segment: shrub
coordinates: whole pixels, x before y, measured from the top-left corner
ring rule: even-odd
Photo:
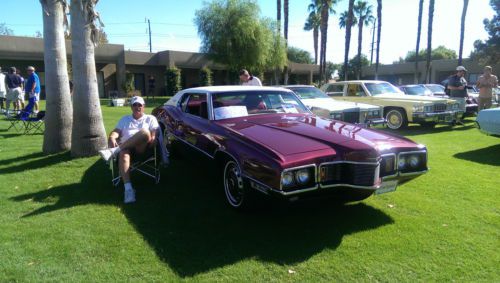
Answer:
[[[199,76],[199,82],[200,86],[209,86],[213,85],[212,75],[212,71],[207,67],[202,67],[204,68],[200,69]]]
[[[133,96],[132,93],[133,92],[135,91],[134,80],[134,74],[132,73],[127,72],[125,82],[124,82],[122,87],[125,92],[127,97],[129,97]]]
[[[166,95],[168,96],[172,96],[181,90],[181,73],[180,69],[179,69],[174,66],[175,67],[170,67],[166,69],[166,74],[165,72],[166,78]]]

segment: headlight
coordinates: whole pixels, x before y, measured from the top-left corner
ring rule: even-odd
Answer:
[[[380,117],[380,113],[379,110],[375,110],[373,111],[369,111],[368,114],[369,117]]]
[[[286,187],[292,186],[294,184],[294,180],[293,173],[291,172],[285,172],[287,173],[283,173],[282,178],[282,185]]]
[[[424,106],[422,105],[416,105],[418,106],[413,106],[413,112],[424,112]]]
[[[336,120],[341,120],[342,118],[342,113],[338,113],[332,112],[330,114],[330,118]]]
[[[414,155],[412,156],[408,159],[409,166],[412,168],[416,168],[419,164],[420,160],[419,160],[418,156]]]
[[[398,165],[398,169],[401,170],[405,169],[406,165],[406,157],[402,156],[400,158],[399,156]]]
[[[459,110],[459,105],[461,104],[457,103],[453,103],[455,104],[452,104],[452,110]]]
[[[424,106],[424,112],[432,112],[433,110],[433,106],[431,105],[427,106]]]
[[[302,184],[306,184],[310,179],[310,174],[308,169],[300,169],[302,170],[298,170],[295,174],[295,178],[297,182],[298,183],[302,185]]]

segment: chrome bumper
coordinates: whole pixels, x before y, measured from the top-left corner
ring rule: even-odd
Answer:
[[[451,122],[456,119],[456,117],[463,115],[463,111],[445,111],[443,112],[417,112],[412,114],[413,122],[417,123],[422,122],[443,122],[447,123]]]

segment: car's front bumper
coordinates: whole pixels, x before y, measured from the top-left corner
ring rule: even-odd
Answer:
[[[441,123],[440,122],[446,123],[450,123],[455,120],[463,114],[463,111],[445,111],[443,112],[419,112],[413,113],[412,119],[413,118],[413,123],[431,122]]]
[[[369,127],[372,126],[380,125],[384,125],[386,124],[386,120],[383,118],[373,118],[369,119],[366,119],[365,123],[363,123]]]

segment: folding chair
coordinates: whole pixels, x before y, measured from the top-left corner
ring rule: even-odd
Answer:
[[[24,110],[20,110],[22,111],[18,113],[13,115],[7,116],[7,118],[6,120],[10,122],[10,126],[6,129],[9,130],[12,128],[13,128],[17,131],[21,131],[21,130],[25,129],[25,127],[24,120],[28,119],[30,116],[31,114],[32,113]]]
[[[45,111],[39,111],[39,112],[35,114],[35,116],[31,115],[24,119],[20,119],[24,122],[25,130],[24,134],[28,134],[43,133],[44,129],[43,127],[44,125]]]
[[[152,178],[157,185],[160,181],[160,170],[161,166],[167,166],[169,161],[168,160],[168,152],[165,147],[163,141],[162,130],[159,128],[156,136],[157,140],[154,147],[143,154],[139,156],[134,156],[136,160],[132,160],[132,163],[130,167],[130,172],[137,172],[141,173],[146,176]],[[118,161],[118,155],[110,160],[109,165],[111,171],[112,177],[112,184],[117,187],[121,181],[121,177],[119,172]]]

